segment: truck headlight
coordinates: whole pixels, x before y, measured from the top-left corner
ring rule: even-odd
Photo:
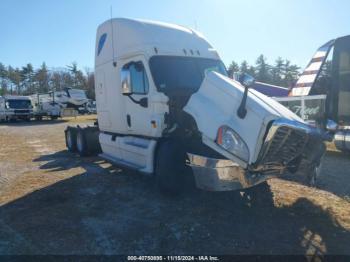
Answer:
[[[249,158],[249,150],[246,144],[243,140],[235,131],[230,128],[226,126],[223,126],[219,128],[217,138],[217,144],[221,146],[222,148],[246,162],[248,162]]]

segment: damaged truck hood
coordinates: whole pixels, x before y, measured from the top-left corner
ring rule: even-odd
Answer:
[[[193,94],[183,110],[192,115],[196,122],[198,128],[202,135],[203,143],[245,168],[249,164],[254,163],[257,159],[261,147],[263,142],[267,127],[271,121],[282,118],[284,119],[298,121],[304,123],[302,119],[274,100],[254,90],[249,90],[246,107],[247,111],[246,117],[242,119],[238,117],[237,111],[242,99],[244,91],[244,87],[238,82],[215,72],[209,72],[206,76],[201,86],[197,92]],[[248,147],[249,151],[249,162],[246,163],[224,150],[216,144],[217,133],[219,128],[224,125],[230,127],[244,140]]]

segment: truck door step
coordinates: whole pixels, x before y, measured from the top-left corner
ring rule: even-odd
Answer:
[[[121,159],[116,158],[108,154],[104,153],[103,153],[99,155],[99,156],[109,162],[111,162],[122,167],[130,168],[134,170],[136,170],[143,173],[150,173],[145,170],[146,168],[146,167],[138,165],[137,165],[133,163],[128,162]]]

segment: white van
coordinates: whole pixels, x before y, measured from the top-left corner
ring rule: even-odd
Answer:
[[[67,148],[71,151],[78,151],[82,156],[101,152],[102,157],[119,165],[126,166],[148,174],[155,173],[157,183],[162,191],[171,192],[179,192],[184,186],[186,165],[191,166],[198,187],[209,190],[229,190],[253,186],[272,177],[281,176],[288,172],[302,175],[310,181],[314,181],[325,147],[323,141],[324,136],[319,130],[309,126],[296,115],[272,99],[254,90],[248,90],[254,79],[246,75],[240,76],[240,82],[230,79],[218,54],[201,33],[182,26],[158,22],[117,18],[107,21],[99,26],[97,32],[95,58],[95,84],[98,121],[98,126],[85,128],[77,127],[68,127],[66,131]]]

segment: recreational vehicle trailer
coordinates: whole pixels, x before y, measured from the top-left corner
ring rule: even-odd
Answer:
[[[301,100],[310,101],[308,106],[303,107],[310,112],[317,112],[317,117],[313,120],[324,127],[328,124],[329,128],[334,129],[335,134],[334,141],[337,148],[342,151],[350,151],[350,35],[331,40],[319,48],[312,58],[310,62],[299,79],[295,87],[291,90],[289,99],[285,99],[284,104],[287,100],[291,103],[300,103]]]
[[[31,98],[33,106],[33,114],[35,119],[38,120],[42,120],[44,116],[45,117],[49,118],[52,120],[54,120],[61,116],[61,110],[62,108],[59,103],[55,101],[55,97],[52,92],[47,94],[37,94],[31,95]]]
[[[182,26],[158,22],[117,18],[109,20],[99,26],[97,32],[95,56],[95,85],[98,121],[97,125],[88,127],[70,126],[65,131],[66,143],[69,150],[73,152],[77,151],[81,156],[101,153],[101,157],[122,166],[128,167],[147,174],[155,174],[155,180],[161,191],[165,192],[178,193],[183,189],[186,179],[186,166],[191,166],[197,187],[207,190],[232,190],[254,186],[272,177],[280,177],[287,173],[293,173],[311,183],[315,180],[325,149],[324,141],[325,133],[318,129],[308,125],[298,116],[274,100],[254,90],[249,89],[253,82],[253,78],[244,74],[236,81],[228,77],[225,67],[218,54],[201,33]]]
[[[4,95],[6,96],[0,97],[0,120],[4,120],[8,121],[15,120],[23,120],[30,121],[33,115],[33,107],[30,98],[26,96],[25,96]]]
[[[89,101],[84,90],[71,88],[66,88],[61,91],[53,91],[48,93],[40,94],[36,94],[30,95],[34,105],[34,115],[37,120],[41,120],[43,117],[47,117],[51,119],[56,119],[59,117],[71,116],[75,116],[83,110],[81,109],[87,110],[87,105]]]
[[[67,88],[62,91],[57,91],[53,92],[55,101],[62,105],[63,107],[68,108],[73,108],[77,110],[81,107],[85,107],[85,106],[89,101],[84,90],[71,88]]]

